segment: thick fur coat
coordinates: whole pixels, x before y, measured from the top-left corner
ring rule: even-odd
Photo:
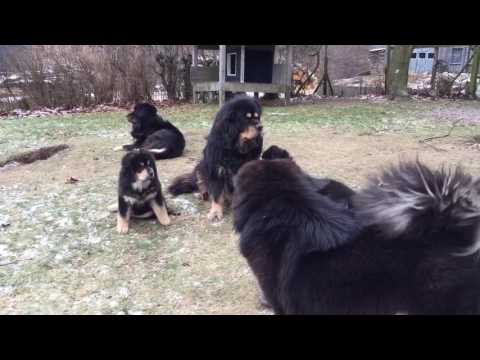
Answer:
[[[451,171],[443,169],[435,171],[418,162],[409,162],[394,166],[371,178],[367,187],[353,197],[353,209],[342,207],[319,193],[298,166],[287,160],[251,161],[241,169],[236,177],[233,203],[234,227],[240,235],[240,250],[254,273],[266,298],[277,314],[478,314],[480,310],[480,264],[478,260],[480,212],[480,183],[458,168]]]

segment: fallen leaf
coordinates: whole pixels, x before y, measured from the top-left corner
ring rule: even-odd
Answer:
[[[70,177],[66,179],[65,183],[69,184],[73,184],[79,181],[79,180],[73,177]]]

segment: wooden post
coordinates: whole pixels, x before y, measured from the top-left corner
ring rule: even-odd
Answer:
[[[219,105],[221,106],[224,104],[225,100],[225,91],[224,87],[225,83],[226,67],[226,45],[219,45],[219,80],[218,84],[219,90],[218,88],[219,94]]]
[[[197,66],[198,58],[198,47],[197,45],[193,45],[192,58],[192,66],[195,67]]]
[[[438,66],[439,47],[437,46],[435,47],[434,48],[434,60],[432,68],[432,72],[430,84],[431,90],[429,90],[433,92],[435,91],[436,83],[436,78]]]
[[[245,82],[245,78],[244,80],[245,74],[245,45],[241,45],[241,49],[240,68],[240,82],[243,83]]]
[[[286,70],[285,79],[285,101],[287,105],[290,102],[291,88],[292,73],[293,57],[293,45],[286,45],[287,56],[286,57]]]
[[[192,67],[196,67],[197,66],[198,56],[198,47],[197,45],[193,45],[192,58]],[[197,97],[196,88],[195,84],[192,84],[193,96],[193,104],[196,104],[197,102]]]

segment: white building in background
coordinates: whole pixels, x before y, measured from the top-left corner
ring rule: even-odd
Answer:
[[[466,63],[471,55],[471,50],[466,46],[459,46],[457,47],[440,47],[438,57],[440,67],[443,71],[454,72],[459,72]],[[415,48],[412,53],[410,62],[409,71],[412,73],[431,73],[434,61],[434,47],[430,48]],[[385,56],[380,56],[379,52],[385,53],[386,45],[370,45],[370,52],[377,55],[371,58],[373,58],[383,62]]]

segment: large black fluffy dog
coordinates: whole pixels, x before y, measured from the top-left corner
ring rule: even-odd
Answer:
[[[263,140],[261,120],[262,110],[260,105],[256,99],[245,96],[238,96],[224,104],[217,114],[207,139],[207,143],[203,151],[203,158],[197,165],[192,173],[187,174],[177,177],[169,188],[169,192],[175,196],[181,194],[200,190],[204,197],[211,197],[212,205],[208,216],[210,220],[222,218],[225,202],[230,201],[233,190],[233,177],[243,164],[259,158],[262,152]]]
[[[316,192],[315,188],[298,166],[290,160],[252,161],[241,168],[235,179],[235,191],[233,200],[234,226],[240,234],[240,249],[257,278],[267,300],[271,303],[276,314],[394,314],[400,312],[414,314],[480,314],[480,264],[478,260],[480,221],[480,181],[473,179],[458,168],[453,171],[439,170],[434,172],[419,162],[403,163],[387,170],[371,180],[368,187],[354,196],[354,210],[343,207]]]
[[[136,104],[133,111],[127,115],[127,119],[132,125],[131,135],[136,141],[130,145],[123,145],[123,149],[129,151],[140,148],[153,153],[156,159],[166,159],[178,157],[182,155],[185,147],[185,140],[183,135],[178,128],[157,114],[157,109],[153,105],[146,103]]]

